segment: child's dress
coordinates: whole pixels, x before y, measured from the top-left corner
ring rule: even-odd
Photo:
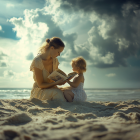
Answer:
[[[81,82],[78,86],[79,87],[74,88],[71,90],[74,94],[74,97],[73,101],[86,101],[87,97],[87,96],[83,88],[84,84],[84,83]],[[77,76],[76,76],[73,81],[74,81]]]

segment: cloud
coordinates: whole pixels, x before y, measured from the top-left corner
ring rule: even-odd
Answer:
[[[7,8],[11,8],[15,7],[14,4],[8,3],[6,5]]]
[[[3,76],[6,78],[9,78],[15,81],[20,81],[22,78],[22,81],[27,81],[28,80],[32,81],[32,73],[30,71],[26,72],[17,72],[19,73],[12,71],[14,70],[6,70],[3,72]]]
[[[4,33],[3,29],[2,31],[2,26],[0,24],[0,32],[3,32]]]
[[[75,50],[77,54],[82,56],[86,59],[89,59],[90,51],[90,47],[88,43],[86,42],[82,43],[84,44],[79,44],[74,46],[75,48]]]
[[[25,59],[32,59],[30,54],[29,53],[29,52],[33,52],[34,57],[36,55],[35,52],[37,53],[37,49],[41,43],[42,42],[47,38],[52,38],[50,37],[56,36],[60,37],[65,43],[66,47],[63,52],[61,57],[59,60],[64,62],[66,58],[69,61],[74,57],[81,55],[94,65],[94,66],[102,68],[109,67],[127,66],[127,64],[125,61],[128,57],[135,54],[135,52],[140,48],[138,48],[133,45],[132,47],[133,47],[137,48],[132,51],[132,48],[130,47],[132,43],[125,36],[125,35],[121,37],[121,33],[118,29],[119,27],[115,26],[119,23],[118,22],[115,18],[106,16],[102,16],[102,18],[98,17],[95,15],[96,19],[96,24],[95,22],[93,27],[93,24],[88,32],[88,40],[82,44],[79,44],[75,45],[75,42],[79,34],[75,33],[67,34],[60,28],[62,24],[57,24],[57,22],[60,17],[62,11],[57,9],[59,6],[55,7],[54,5],[54,9],[50,11],[50,13],[46,10],[47,6],[43,9],[30,10],[26,10],[24,11],[25,17],[25,19],[21,18],[12,18],[9,20],[13,25],[14,23],[15,27],[13,30],[17,32],[17,37],[21,38],[19,42],[18,41],[18,46],[20,46],[17,50],[18,53],[23,52],[21,57],[25,57]],[[58,10],[57,16],[52,14],[57,10]],[[92,13],[89,17],[89,22],[91,19],[91,15],[95,14],[94,13]],[[49,3],[51,3],[50,7],[52,7],[53,6],[51,2]],[[80,18],[82,19],[82,17],[80,14]],[[73,17],[75,20],[75,15]],[[115,30],[114,32],[112,33],[113,30]],[[116,30],[116,34],[113,33],[115,32]],[[61,7],[61,2],[60,5]]]
[[[16,73],[11,70],[5,70],[3,74],[4,74],[4,77],[8,77],[13,78],[13,77],[15,74]]]
[[[20,37],[20,39],[18,43],[19,48],[17,50],[19,53],[22,52],[21,57],[23,57],[27,58],[27,56],[29,52],[33,52],[34,56],[36,56],[38,48],[39,48],[40,44],[46,40],[46,38],[51,38],[55,36],[60,37],[64,42],[66,46],[66,47],[62,55],[63,55],[64,55],[67,50],[71,49],[72,51],[72,53],[68,53],[67,57],[70,58],[72,58],[75,51],[74,46],[74,41],[76,40],[77,36],[77,34],[75,33],[67,34],[63,34],[63,32],[62,30],[53,19],[51,15],[42,9],[37,9],[35,10],[26,10],[24,11],[25,17],[25,19],[21,18],[16,18],[14,17],[9,20],[15,27],[12,29],[17,32],[16,33],[17,37]],[[61,59],[64,60],[63,56],[62,57]]]
[[[7,19],[11,18],[15,16],[16,17],[22,17],[24,16],[23,11],[26,9],[30,9],[28,10],[39,8],[43,8],[46,1],[47,0],[28,0],[30,1],[26,0],[11,0],[13,1],[9,0],[1,0],[0,3],[0,24],[4,24],[2,25],[8,24],[6,25],[12,26],[8,23],[10,22],[7,22]]]
[[[0,67],[7,67],[7,64],[4,62],[0,62]]]
[[[2,50],[0,50],[0,60],[4,60],[5,58],[6,56],[7,58],[7,54],[5,52],[4,54]]]
[[[37,50],[41,43],[42,43],[42,39],[48,30],[49,29],[46,23],[40,22],[41,21],[34,22],[33,19],[35,19],[37,15],[37,11],[29,10],[25,10],[25,19],[21,18],[16,18],[14,17],[9,20],[9,22],[10,22],[16,26],[12,29],[17,32],[16,33],[17,37],[21,38],[20,39],[17,44],[19,46],[16,50],[17,53],[20,54],[20,59],[24,60],[25,62],[25,59],[28,59],[29,52],[33,52],[36,56],[37,52]],[[34,11],[34,15],[33,13]]]
[[[89,36],[87,41],[82,44],[76,44],[74,48],[73,55],[74,56],[78,55],[82,55],[88,59],[86,60],[92,61],[93,65],[101,68],[112,67],[127,66],[127,59],[132,56],[136,56],[138,51],[140,51],[140,43],[139,39],[140,35],[139,28],[140,23],[139,19],[140,13],[139,2],[135,0],[134,1],[130,0],[123,1],[119,2],[117,0],[113,1],[106,0],[100,1],[94,1],[96,0],[86,2],[82,0],[81,1],[75,0],[77,1],[60,0],[62,1],[55,1],[57,4],[57,6],[53,6],[54,0],[53,2],[49,1],[48,3],[50,4],[48,9],[54,14],[53,18],[57,21],[61,19],[63,12],[64,17],[68,16],[68,22],[64,19],[62,24],[72,22],[72,20],[80,20],[84,21],[82,15],[86,16],[88,20],[92,22],[92,25],[88,33]],[[55,14],[58,10],[57,17]],[[85,43],[89,47],[85,47]],[[50,10],[51,7],[54,10]],[[81,34],[77,34],[78,37]],[[83,23],[79,24],[80,25]]]
[[[33,60],[34,56],[33,53],[29,53],[26,57],[27,60]]]
[[[114,63],[111,63],[113,64],[109,66],[118,66],[122,65],[123,66],[127,66],[126,59],[132,56],[135,56],[140,49],[139,44],[140,46],[140,42],[138,38],[140,35],[136,30],[138,30],[138,26],[133,26],[134,22],[129,20],[129,21],[126,19],[119,21],[121,20],[116,20],[114,19],[113,22],[111,21],[113,18],[111,17],[106,17],[106,18],[101,20],[101,25],[100,25],[95,26],[95,29],[90,35],[92,41],[90,42],[95,46],[96,46],[102,55],[104,55],[107,51],[113,53],[114,55]],[[134,17],[136,24],[136,25],[140,23],[139,20],[136,19],[139,17]],[[110,29],[105,29],[102,25],[105,24],[106,26],[110,26]],[[101,27],[102,27],[102,28],[98,28]]]
[[[0,38],[0,61],[1,63],[5,63],[5,64],[2,64],[2,66],[6,66],[4,65],[6,64],[7,68],[9,69],[13,68],[12,69],[16,66],[17,69],[19,69],[21,64],[22,63],[24,62],[24,58],[21,59],[22,53],[22,52],[19,52],[18,53],[19,47],[17,44],[18,40],[7,39],[5,38]],[[24,52],[23,50],[23,54]]]
[[[64,42],[66,46],[64,50],[58,58],[60,62],[60,67],[66,71],[71,71],[71,67],[69,63],[71,59],[78,56],[82,56],[86,59],[88,67],[87,69],[92,72],[95,69],[92,67],[102,68],[119,67],[123,66],[125,67],[130,64],[127,60],[131,57],[139,57],[140,47],[139,36],[140,38],[140,25],[139,19],[140,15],[140,11],[133,2],[133,4],[127,3],[127,0],[124,2],[103,0],[101,1],[89,1],[82,3],[78,3],[81,1],[51,0],[53,1],[47,0],[44,9],[38,4],[45,1],[37,1],[37,0],[29,2],[24,0],[20,1],[13,0],[12,3],[16,8],[9,7],[6,15],[4,16],[9,18],[9,24],[13,24],[12,27],[14,26],[13,30],[16,34],[19,40],[14,40],[16,41],[6,39],[6,40],[0,38],[0,67],[8,64],[8,68],[5,72],[5,67],[1,67],[0,72],[2,75],[4,70],[5,79],[9,79],[9,77],[11,81],[23,81],[27,82],[29,77],[31,77],[32,73],[29,74],[30,61],[33,57],[37,55],[37,51],[40,46],[45,40],[46,38],[50,38],[54,36],[60,37]],[[104,71],[95,68],[99,73],[105,75],[106,73],[105,79],[113,79],[108,77],[113,77],[115,73],[116,73],[115,78],[116,80],[120,74],[118,73],[114,71],[114,73],[108,72],[110,74],[106,74],[109,69],[104,69]],[[136,78],[139,79],[138,70],[136,75],[134,71],[129,80],[133,78],[133,82]],[[4,8],[6,8],[6,1],[4,5],[5,6],[1,5],[0,11],[3,16]],[[131,71],[125,75],[123,79],[127,79],[128,75],[130,76]],[[5,30],[3,24],[0,24],[3,28],[1,29]],[[136,62],[139,63],[139,58]],[[123,75],[119,77],[123,77]],[[34,8],[39,7],[36,9]]]
[[[123,15],[122,12],[122,6],[129,4],[135,6],[135,9],[138,9],[140,6],[140,5],[139,1],[135,0],[124,0],[120,1],[114,0],[115,1],[105,0],[99,1],[95,0],[89,1],[79,0],[81,1],[77,0],[60,0],[60,8],[61,8],[69,12],[74,12],[72,11],[76,12],[80,10],[84,12],[90,13],[94,11],[99,14],[102,15],[106,14],[110,16],[115,15],[117,17],[121,17]],[[131,10],[131,6],[129,6],[130,8]]]
[[[106,74],[107,77],[113,77],[117,75],[114,73],[109,73],[111,74]]]
[[[101,68],[110,67],[127,66],[127,59],[132,56],[136,56],[140,50],[140,41],[138,37],[140,37],[140,33],[138,32],[139,28],[140,27],[136,26],[140,24],[139,20],[137,20],[140,14],[136,13],[138,14],[135,18],[134,16],[132,21],[126,19],[122,20],[116,20],[114,17],[104,16],[101,18],[97,18],[94,22],[94,26],[89,30],[88,35],[89,35],[87,43],[82,43],[84,44],[82,45],[87,44],[88,48],[84,53],[83,55],[91,54],[89,59],[93,60],[93,65]],[[81,52],[82,50],[80,47],[78,50],[78,45],[76,48],[77,52]],[[132,22],[135,21],[135,24]],[[135,27],[132,25],[136,25]]]
[[[9,21],[16,27],[13,29],[17,34],[20,39],[18,43],[19,48],[15,51],[18,53],[22,52],[20,58],[24,57],[26,59],[31,59],[31,54],[28,52],[32,52],[35,57],[37,53],[37,50],[41,43],[45,41],[46,38],[50,38],[54,36],[60,37],[64,42],[66,46],[59,61],[65,61],[66,58],[69,62],[73,57],[82,56],[93,66],[100,68],[127,66],[127,59],[131,56],[135,56],[140,49],[140,40],[139,42],[140,33],[136,31],[139,27],[140,22],[137,20],[140,15],[139,10],[135,11],[136,7],[133,1],[133,4],[122,2],[115,1],[114,4],[111,1],[109,4],[110,5],[113,13],[110,13],[108,9],[104,9],[108,7],[108,5],[102,6],[100,5],[104,5],[105,1],[100,2],[94,1],[85,3],[85,6],[82,10],[83,5],[81,2],[79,5],[73,1],[55,1],[47,1],[47,6],[42,9],[28,10],[24,11],[25,18],[11,18]],[[79,34],[77,31],[69,33],[63,27],[64,24],[68,24],[70,26],[71,23],[77,23],[72,25],[76,28],[79,24],[81,28],[82,27],[86,27],[88,23],[89,26],[86,30],[80,28],[78,31],[82,30]],[[87,38],[85,42],[81,43],[75,43],[77,39],[83,30],[83,34],[87,34]],[[84,23],[83,19],[89,21]],[[86,19],[84,16],[87,11]],[[89,6],[89,9],[84,8]],[[72,8],[71,5],[75,5]],[[66,5],[68,8],[66,10]],[[117,12],[117,7],[119,9]],[[133,14],[135,16],[132,18]]]

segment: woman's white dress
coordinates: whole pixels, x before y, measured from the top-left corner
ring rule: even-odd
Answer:
[[[36,98],[42,100],[57,100],[66,101],[66,99],[65,99],[62,91],[55,86],[51,88],[41,89],[38,85],[36,79],[36,77],[34,71],[34,67],[39,68],[41,71],[42,69],[43,74],[43,78],[44,82],[49,83],[53,82],[52,80],[48,79],[48,77],[50,74],[45,68],[44,66],[41,58],[39,54],[38,56],[36,56],[33,60],[31,64],[30,69],[33,73],[33,77],[34,81],[33,88],[32,87],[30,98]],[[55,58],[53,60],[53,71],[56,70],[59,64],[58,60],[59,59]]]

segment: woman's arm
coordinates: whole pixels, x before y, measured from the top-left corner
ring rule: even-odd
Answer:
[[[81,75],[79,75],[75,80],[74,82],[71,82],[68,80],[65,81],[71,86],[75,88],[78,87],[78,86],[82,80],[83,76]]]
[[[42,70],[38,69],[39,68],[34,67],[34,70],[36,78],[37,83],[40,88],[49,88],[62,83],[63,82],[65,81],[63,80],[59,80],[55,82],[49,83],[44,82],[43,78],[43,74]]]

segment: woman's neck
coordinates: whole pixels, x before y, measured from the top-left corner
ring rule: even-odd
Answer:
[[[47,60],[51,59],[51,57],[49,52],[49,51],[42,54],[41,55],[42,60]]]

